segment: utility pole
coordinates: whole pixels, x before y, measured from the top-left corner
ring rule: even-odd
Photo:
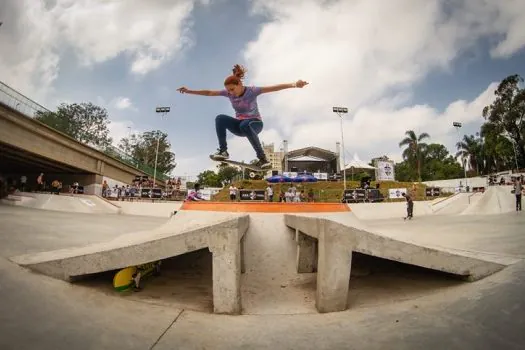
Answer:
[[[160,134],[161,133],[157,132],[157,139],[156,152],[155,161],[154,172],[153,187],[155,187],[156,181],[156,172],[158,159],[158,155],[160,139]],[[157,107],[156,109],[156,113],[160,113],[162,117],[166,115],[170,112],[170,107]]]
[[[340,120],[341,137],[342,151],[341,150],[343,161],[343,174],[344,190],[346,190],[346,172],[345,151],[344,141],[343,126],[343,118],[341,114],[345,114],[348,113],[348,108],[342,107],[333,107],[333,112],[337,114],[339,116]]]

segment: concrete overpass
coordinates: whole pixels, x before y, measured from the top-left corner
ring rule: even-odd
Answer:
[[[13,108],[6,104],[5,100],[0,102],[0,171],[4,176],[19,180],[21,175],[27,176],[28,186],[35,186],[37,177],[42,171],[48,184],[56,178],[62,181],[64,187],[76,181],[83,185],[86,193],[93,194],[101,194],[101,188],[104,178],[129,184],[136,175],[150,175],[135,167],[77,141],[64,133],[59,132],[19,111],[20,101]]]

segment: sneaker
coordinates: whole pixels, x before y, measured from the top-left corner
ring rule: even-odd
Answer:
[[[259,159],[259,160],[255,165],[262,169],[269,169],[273,166],[272,165],[268,160],[264,159]]]
[[[212,159],[219,160],[224,160],[229,159],[229,155],[227,151],[221,151],[219,148],[218,151],[210,156]]]

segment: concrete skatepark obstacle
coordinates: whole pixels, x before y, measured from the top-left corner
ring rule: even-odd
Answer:
[[[308,269],[318,268],[318,241],[285,225],[285,215],[336,221],[338,216],[361,211],[360,205],[350,205],[351,211],[316,213],[293,210],[289,213],[248,211],[239,206],[234,213],[179,209],[182,204],[142,203],[139,209],[124,208],[126,212],[141,210],[143,215],[152,213],[165,218],[146,218],[142,216],[81,213],[74,215],[77,229],[69,219],[71,213],[0,205],[0,255],[0,283],[4,301],[0,306],[0,349],[35,348],[41,349],[82,348],[112,349],[119,347],[134,349],[234,349],[257,348],[354,349],[417,348],[442,349],[493,348],[522,349],[525,343],[523,331],[525,310],[522,296],[525,291],[524,238],[520,230],[525,222],[525,216],[512,213],[497,215],[425,215],[407,223],[400,219],[404,212],[404,203],[373,207],[378,214],[386,209],[385,219],[375,220],[369,212],[367,220],[355,215],[360,228],[392,240],[438,250],[506,265],[512,259],[520,262],[471,283],[443,283],[446,275],[432,274],[431,270],[420,270],[420,275],[411,275],[407,269],[399,270],[400,264],[381,271],[375,265],[370,275],[360,275],[362,253],[352,252],[349,299],[353,298],[347,311],[318,313],[313,304],[317,287],[317,273],[307,273]],[[201,311],[191,305],[165,303],[158,299],[146,300],[144,293],[153,292],[153,285],[173,276],[168,274],[154,281],[145,291],[124,297],[108,287],[109,293],[82,283],[77,285],[31,272],[9,261],[9,257],[68,247],[78,249],[88,242],[105,242],[125,233],[132,233],[135,225],[143,232],[152,232],[178,216],[192,213],[204,219],[207,215],[247,215],[250,224],[245,234],[245,273],[241,274],[242,316],[214,315],[212,308]],[[312,296],[306,308],[298,302],[307,294]],[[193,285],[188,289],[194,293],[199,291],[201,285]],[[193,252],[179,256],[191,262]],[[167,219],[174,210],[180,210],[171,220]],[[194,271],[192,265],[180,274]],[[296,241],[296,235],[309,242]],[[390,251],[393,242],[384,245]],[[366,259],[364,263],[381,261]],[[501,256],[510,260],[502,263]]]
[[[124,268],[164,259],[205,248],[209,249],[213,255],[213,301],[215,313],[239,314],[241,309],[240,296],[240,276],[242,268],[243,238],[248,226],[249,216],[231,214],[209,215],[205,223],[199,216],[191,212],[183,212],[174,216],[164,225],[155,230],[124,235],[110,241],[77,248],[73,248],[12,257],[10,260],[22,266],[41,273],[68,281],[73,281],[80,276]]]
[[[358,222],[351,213],[346,215],[329,215],[322,217],[311,217],[288,214],[284,215],[286,225],[296,230],[297,252],[297,272],[313,272],[317,266],[317,282],[316,305],[319,312],[330,312],[346,310],[352,261],[352,254],[356,252],[453,274],[464,277],[470,281],[475,281],[498,271],[519,260],[501,257],[497,259],[492,255],[483,256],[479,254],[475,257],[443,249],[419,245],[372,232],[364,225]]]
[[[454,274],[473,281],[501,270],[517,260],[492,255],[472,254],[417,244],[376,232],[357,219],[348,205],[337,203],[271,203],[185,202],[168,222],[154,230],[122,235],[110,241],[86,246],[11,257],[12,262],[53,277],[71,281],[83,276],[169,258],[208,247],[213,256],[213,304],[215,313],[241,314],[243,309],[241,280],[258,294],[260,299],[271,298],[272,288],[278,290],[281,284],[274,280],[277,271],[290,280],[300,273],[313,273],[317,266],[317,288],[315,304],[318,313],[346,310],[353,252],[359,253]],[[251,270],[241,279],[241,273],[246,271],[246,264]],[[295,234],[289,234],[287,227],[295,230]],[[295,240],[296,248],[290,244],[290,238]]]

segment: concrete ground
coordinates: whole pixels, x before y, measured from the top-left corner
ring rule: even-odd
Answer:
[[[271,257],[273,247],[284,246],[276,253],[287,259],[292,252],[284,234],[265,241],[262,231],[247,244],[267,252],[250,258],[263,262],[244,275],[243,303],[246,309],[243,316],[225,316],[210,314],[208,289],[211,285],[209,253],[201,251],[174,259],[170,262],[174,267],[157,279],[152,279],[146,290],[131,296],[114,294],[103,275],[75,285],[30,272],[8,261],[8,256],[81,245],[108,240],[122,234],[156,227],[165,222],[167,218],[62,213],[23,208],[0,206],[0,291],[3,298],[0,308],[0,349],[113,349],[117,347],[128,349],[390,349],[444,349],[491,349],[495,348],[516,349],[525,347],[525,308],[523,302],[525,287],[525,263],[520,262],[494,275],[473,283],[460,283],[443,276],[363,257],[361,266],[351,280],[351,309],[342,313],[316,314],[309,298],[315,290],[313,275],[300,277],[301,283],[280,285],[293,277],[287,266],[275,270],[278,256]],[[390,234],[402,235],[413,240],[468,250],[476,250],[523,257],[525,245],[522,214],[509,214],[483,217],[421,217],[409,222],[389,219],[367,224],[380,229],[390,228]],[[174,278],[180,289],[167,288]],[[266,289],[248,288],[257,285]]]

